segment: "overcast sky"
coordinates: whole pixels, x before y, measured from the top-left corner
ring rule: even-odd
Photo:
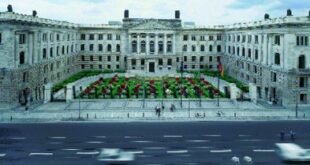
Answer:
[[[130,17],[139,18],[174,18],[174,10],[181,10],[181,17],[183,21],[190,21],[194,22],[198,25],[215,25],[254,21],[263,19],[264,13],[269,13],[271,17],[280,17],[285,16],[287,8],[291,8],[294,16],[307,16],[310,9],[310,0],[0,0],[0,11],[7,11],[7,4],[12,4],[14,12],[27,14],[31,14],[33,10],[37,10],[39,17],[61,20],[77,23],[97,24],[108,23],[108,21],[121,21],[123,17],[123,13],[124,9],[130,9]]]

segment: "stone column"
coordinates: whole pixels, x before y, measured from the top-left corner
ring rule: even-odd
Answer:
[[[53,87],[52,83],[49,83],[45,85],[44,88],[44,103],[47,103],[51,101],[52,87]]]
[[[167,53],[167,34],[164,34],[164,55],[168,54]]]
[[[257,88],[255,84],[251,83],[249,83],[249,93],[251,101],[256,104],[257,102]]]
[[[66,87],[67,91],[66,96],[66,101],[67,103],[72,101],[73,99],[73,85],[71,82],[69,85],[68,83]]]
[[[173,49],[173,54],[177,53],[176,52],[176,34],[173,34],[173,39],[172,43],[173,41],[172,46],[173,46],[172,51]]]
[[[155,34],[155,55],[158,55],[158,34]]]
[[[140,54],[141,50],[140,45],[140,36],[141,35],[137,34],[137,54]]]
[[[150,45],[149,38],[149,34],[146,34],[146,55],[149,55],[150,53],[150,46],[149,43]]]
[[[237,89],[236,84],[232,83],[229,84],[230,92],[230,99],[235,102],[236,102],[238,94],[238,87]]]

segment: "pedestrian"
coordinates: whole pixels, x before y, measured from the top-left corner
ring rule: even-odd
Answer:
[[[174,104],[171,104],[170,110],[172,113],[175,109],[175,108]]]
[[[283,141],[285,136],[285,132],[283,130],[281,131],[280,132],[280,137],[281,141]]]
[[[162,116],[161,115],[161,110],[159,106],[158,108],[158,117]]]
[[[164,107],[165,108],[163,104],[162,106],[162,111],[164,111]]]
[[[291,129],[290,133],[291,141],[295,141],[295,131],[294,133]]]

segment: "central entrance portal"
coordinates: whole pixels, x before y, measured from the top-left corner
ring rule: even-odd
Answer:
[[[154,73],[155,73],[155,62],[149,62],[149,72]]]

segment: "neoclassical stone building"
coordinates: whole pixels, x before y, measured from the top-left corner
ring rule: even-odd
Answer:
[[[296,103],[296,96],[299,104],[310,105],[310,47],[309,43],[310,31],[310,16],[300,17],[294,17],[289,10],[286,17],[271,19],[266,14],[264,20],[250,23],[238,23],[226,26],[200,27],[184,24],[180,18],[180,12],[176,10],[174,19],[155,19],[133,18],[129,17],[129,11],[125,10],[122,22],[109,22],[109,24],[85,25],[47,19],[37,17],[35,12],[31,15],[20,14],[9,11],[0,13],[0,102],[14,106],[31,102],[44,100],[44,86],[48,83],[57,83],[65,79],[69,76],[82,70],[116,70],[121,69],[134,74],[163,72],[172,73],[180,68],[181,61],[184,61],[184,70],[215,69],[220,59],[224,65],[226,73],[246,83],[254,83],[257,87],[258,99],[288,106]]]

